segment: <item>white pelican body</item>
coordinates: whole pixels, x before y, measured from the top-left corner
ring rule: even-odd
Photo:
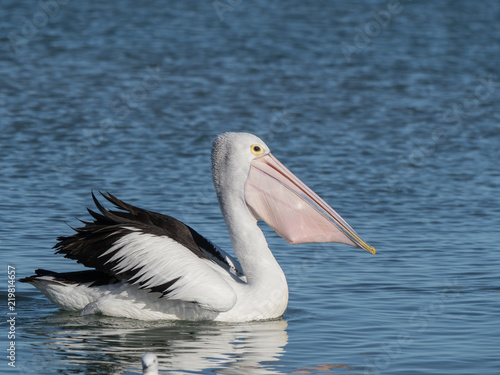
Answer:
[[[66,256],[95,270],[65,273],[37,270],[36,275],[20,280],[32,284],[40,290],[55,304],[66,310],[79,311],[83,314],[101,313],[105,315],[147,320],[167,319],[232,321],[237,322],[277,318],[284,314],[288,301],[288,289],[285,275],[269,249],[263,233],[257,225],[257,220],[262,219],[290,243],[323,242],[339,242],[362,248],[374,254],[374,249],[365,243],[341,217],[276,159],[262,140],[250,134],[242,133],[224,133],[215,140],[212,152],[213,177],[222,213],[226,222],[237,260],[226,253],[186,225],[171,217],[144,210],[125,203],[110,194],[105,197],[122,211],[108,211],[93,197],[100,214],[89,210],[94,219],[71,236],[60,237],[55,249]]]

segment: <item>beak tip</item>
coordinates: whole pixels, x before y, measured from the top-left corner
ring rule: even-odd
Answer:
[[[373,247],[367,244],[363,244],[366,246],[362,246],[363,249],[367,251],[373,255],[377,254],[376,253],[376,249]]]

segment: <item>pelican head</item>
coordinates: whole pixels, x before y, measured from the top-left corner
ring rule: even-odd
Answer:
[[[374,254],[376,250],[363,241],[360,237],[340,215],[274,157],[269,148],[260,138],[248,133],[223,133],[216,138],[212,151],[212,163],[215,187],[221,206],[244,205],[254,219],[264,221],[289,243],[293,244],[319,242],[336,242],[358,247]]]

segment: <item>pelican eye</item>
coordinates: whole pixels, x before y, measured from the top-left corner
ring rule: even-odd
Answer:
[[[252,154],[257,155],[257,156],[263,154],[264,150],[262,147],[256,144],[255,144],[251,146],[251,150]]]

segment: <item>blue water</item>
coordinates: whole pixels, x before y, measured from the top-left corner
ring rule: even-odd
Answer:
[[[358,1],[342,2],[268,1],[99,2],[2,1],[0,65],[0,233],[1,239],[0,312],[2,316],[0,372],[27,374],[138,374],[141,354],[151,350],[159,356],[161,373],[230,374],[500,374],[500,227],[500,67],[500,4],[495,1]],[[329,203],[378,251],[375,256],[348,246],[332,244],[289,245],[263,224],[271,249],[290,280],[290,304],[282,320],[241,324],[142,322],[62,312],[30,285],[15,283],[15,369],[9,366],[7,265],[15,267],[16,280],[31,275],[35,268],[71,271],[81,267],[52,253],[57,236],[70,234],[91,204],[90,191],[108,191],[131,203],[179,218],[227,250],[231,246],[212,186],[209,161],[211,140],[223,131],[249,131],[263,138],[282,162]]]

